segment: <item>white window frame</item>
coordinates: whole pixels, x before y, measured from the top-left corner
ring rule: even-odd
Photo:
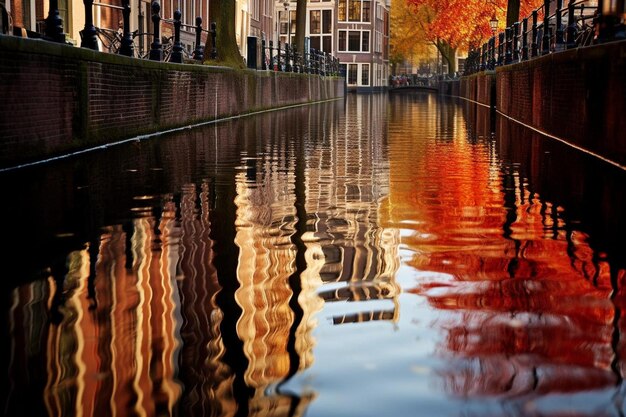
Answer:
[[[334,46],[334,32],[334,9],[324,8],[322,9],[307,9],[307,36],[312,39],[314,37],[320,37],[320,50],[323,50],[323,37],[330,37],[331,51],[323,51],[332,55],[335,51]],[[320,14],[320,33],[311,33],[310,16],[310,12],[319,10]],[[331,15],[330,19],[331,23],[331,28],[329,33],[323,33],[324,23],[324,11],[330,11]]]
[[[372,6],[376,4],[374,0],[357,0],[361,2],[360,19],[358,20],[350,20],[350,2],[353,0],[345,0],[346,7],[345,20],[339,20],[337,20],[341,22],[354,23],[371,23],[373,19],[374,11]],[[369,1],[370,7],[370,18],[367,22],[363,20],[364,3]],[[337,6],[339,5],[339,1],[337,1]],[[339,15],[338,18],[339,19]]]
[[[372,80],[372,76],[371,67],[370,63],[349,63],[349,62],[345,64],[346,66],[346,82],[347,86],[352,87],[369,87],[373,85]],[[357,66],[356,84],[350,82],[349,76],[350,68],[353,65]],[[369,70],[368,84],[362,84],[363,68],[367,66]]]
[[[353,29],[355,30],[347,29],[339,29],[338,32],[338,36],[337,51],[340,52],[345,53],[364,54],[368,54],[372,52],[372,43],[371,30],[367,29]],[[359,51],[354,51],[349,49],[349,32],[360,32],[359,39]],[[346,40],[345,49],[340,49],[339,40],[341,31],[346,33]],[[366,51],[362,50],[363,42],[363,35],[364,31],[368,33],[368,50]]]

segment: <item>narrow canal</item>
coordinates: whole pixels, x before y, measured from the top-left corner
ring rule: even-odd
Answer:
[[[548,140],[473,105],[424,93],[350,96],[346,100],[273,112],[112,148],[43,166],[1,173],[3,231],[3,367],[8,375],[3,412],[12,416],[356,416],[623,416],[625,412],[626,332],[625,173]]]

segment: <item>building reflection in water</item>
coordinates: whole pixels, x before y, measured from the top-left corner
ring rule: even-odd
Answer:
[[[390,374],[379,372],[385,391],[376,380],[357,389],[365,396],[397,394],[409,404],[414,383],[430,386],[418,395],[433,397],[432,404],[463,408],[477,399],[482,410],[494,401],[506,408],[542,399],[545,409],[501,415],[552,415],[550,399],[560,395],[556,410],[574,396],[614,390],[620,399],[624,366],[624,263],[620,244],[624,203],[610,193],[624,182],[566,154],[542,147],[536,137],[516,139],[520,132],[499,121],[499,138],[492,138],[490,116],[470,106],[464,114],[460,106],[427,94],[406,96],[363,95],[332,104],[297,108],[230,122],[127,148],[113,149],[76,164],[56,165],[53,175],[33,185],[30,199],[14,198],[13,214],[25,210],[24,218],[3,216],[29,226],[26,241],[37,230],[67,230],[88,238],[89,246],[64,252],[64,262],[52,263],[45,276],[10,289],[6,310],[9,337],[7,415],[104,415],[301,416],[316,407],[335,410],[307,379],[313,372],[326,372],[342,357],[324,356],[331,345],[319,343],[315,367],[315,331],[386,339],[366,353],[377,355],[397,340],[410,341],[395,352]],[[439,339],[417,341],[412,331],[425,316]],[[354,368],[332,369],[328,377],[356,381],[371,374]],[[412,364],[419,359],[435,372],[396,376],[400,363]],[[355,396],[354,385],[334,386],[336,396]],[[589,184],[567,174],[568,163],[580,168]],[[547,187],[546,176],[558,178],[561,190]],[[435,345],[434,355],[422,357],[413,348],[425,351]],[[56,224],[68,213],[77,214],[68,224]],[[358,348],[354,339],[345,343],[346,352]],[[376,320],[391,322],[394,326],[369,326]],[[410,305],[400,317],[400,298]],[[58,214],[47,217],[37,211],[46,209]],[[85,200],[95,209],[86,215]],[[584,203],[590,189],[594,202]],[[397,280],[406,285],[402,295]]]
[[[243,137],[236,150],[236,162],[216,177],[207,176],[210,146],[191,144],[186,136],[163,145],[162,154],[193,154],[185,146],[201,147],[203,160],[170,168],[176,175],[165,182],[178,185],[173,191],[134,195],[127,222],[103,228],[91,246],[68,254],[66,265],[50,270],[48,280],[37,280],[13,289],[9,317],[12,350],[9,366],[8,414],[56,415],[129,415],[300,416],[315,398],[315,392],[285,392],[281,386],[295,374],[309,368],[314,361],[312,332],[325,302],[349,302],[345,313],[331,318],[337,324],[376,320],[397,320],[399,288],[394,277],[398,267],[397,232],[379,227],[379,202],[388,192],[388,156],[386,152],[386,122],[372,115],[383,107],[385,98],[373,96],[360,102],[339,123],[334,106],[322,106],[273,114],[237,128],[230,126],[193,135],[198,144],[230,131],[239,131]],[[234,217],[226,222],[219,205],[231,195]],[[180,173],[181,166],[192,170],[194,165],[203,172],[200,180],[184,181],[194,176]],[[216,235],[215,229],[233,229],[234,242]],[[370,299],[389,302],[384,309],[369,307]],[[231,270],[235,271],[236,284],[223,287]],[[272,139],[257,138],[258,131],[270,132]],[[236,266],[225,265],[230,260],[225,251],[234,255]],[[310,123],[292,123],[295,116]],[[250,148],[249,136],[258,143]],[[354,129],[360,130],[355,141]]]
[[[448,145],[406,153],[412,132],[390,133],[391,171],[390,218],[408,232],[403,239],[412,253],[408,261],[426,277],[409,291],[425,297],[438,314],[432,325],[444,333],[437,353],[448,363],[437,371],[444,390],[462,398],[496,397],[533,399],[552,394],[576,393],[613,387],[622,381],[622,284],[625,275],[618,258],[610,259],[590,246],[588,234],[567,223],[564,209],[541,196],[522,174],[518,163],[502,162],[495,146],[527,139],[508,136],[509,132],[500,126],[498,143],[491,138],[489,113],[472,107],[464,116],[459,106],[447,105],[439,114],[452,113],[445,128]],[[416,132],[438,121],[427,116],[405,113],[398,100],[394,109],[400,117],[412,118]],[[474,130],[469,136],[464,129],[454,128],[466,120]],[[431,108],[442,104],[431,100],[427,105]],[[422,140],[423,147],[431,146]]]

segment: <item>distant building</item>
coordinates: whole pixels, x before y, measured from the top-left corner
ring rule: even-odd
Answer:
[[[311,48],[329,53],[339,58],[346,77],[349,90],[369,91],[387,86],[389,74],[389,32],[390,0],[309,0],[307,8],[306,33]],[[277,41],[294,43],[296,28],[296,1],[275,1],[276,33],[268,38]]]
[[[390,1],[370,0],[337,0],[337,56],[341,61],[345,71],[348,88],[360,90],[372,90],[388,86],[389,68],[389,31]]]

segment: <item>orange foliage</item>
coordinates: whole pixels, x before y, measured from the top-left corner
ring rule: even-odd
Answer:
[[[467,48],[469,44],[479,45],[485,42],[492,34],[489,22],[494,14],[498,20],[499,30],[504,29],[506,21],[506,14],[507,0],[494,0],[490,1],[480,0],[406,0],[409,5],[413,7],[416,14],[424,15],[426,19],[423,23],[425,31],[431,40],[441,39],[455,48]],[[529,15],[536,8],[542,4],[542,0],[520,0],[520,19]]]

